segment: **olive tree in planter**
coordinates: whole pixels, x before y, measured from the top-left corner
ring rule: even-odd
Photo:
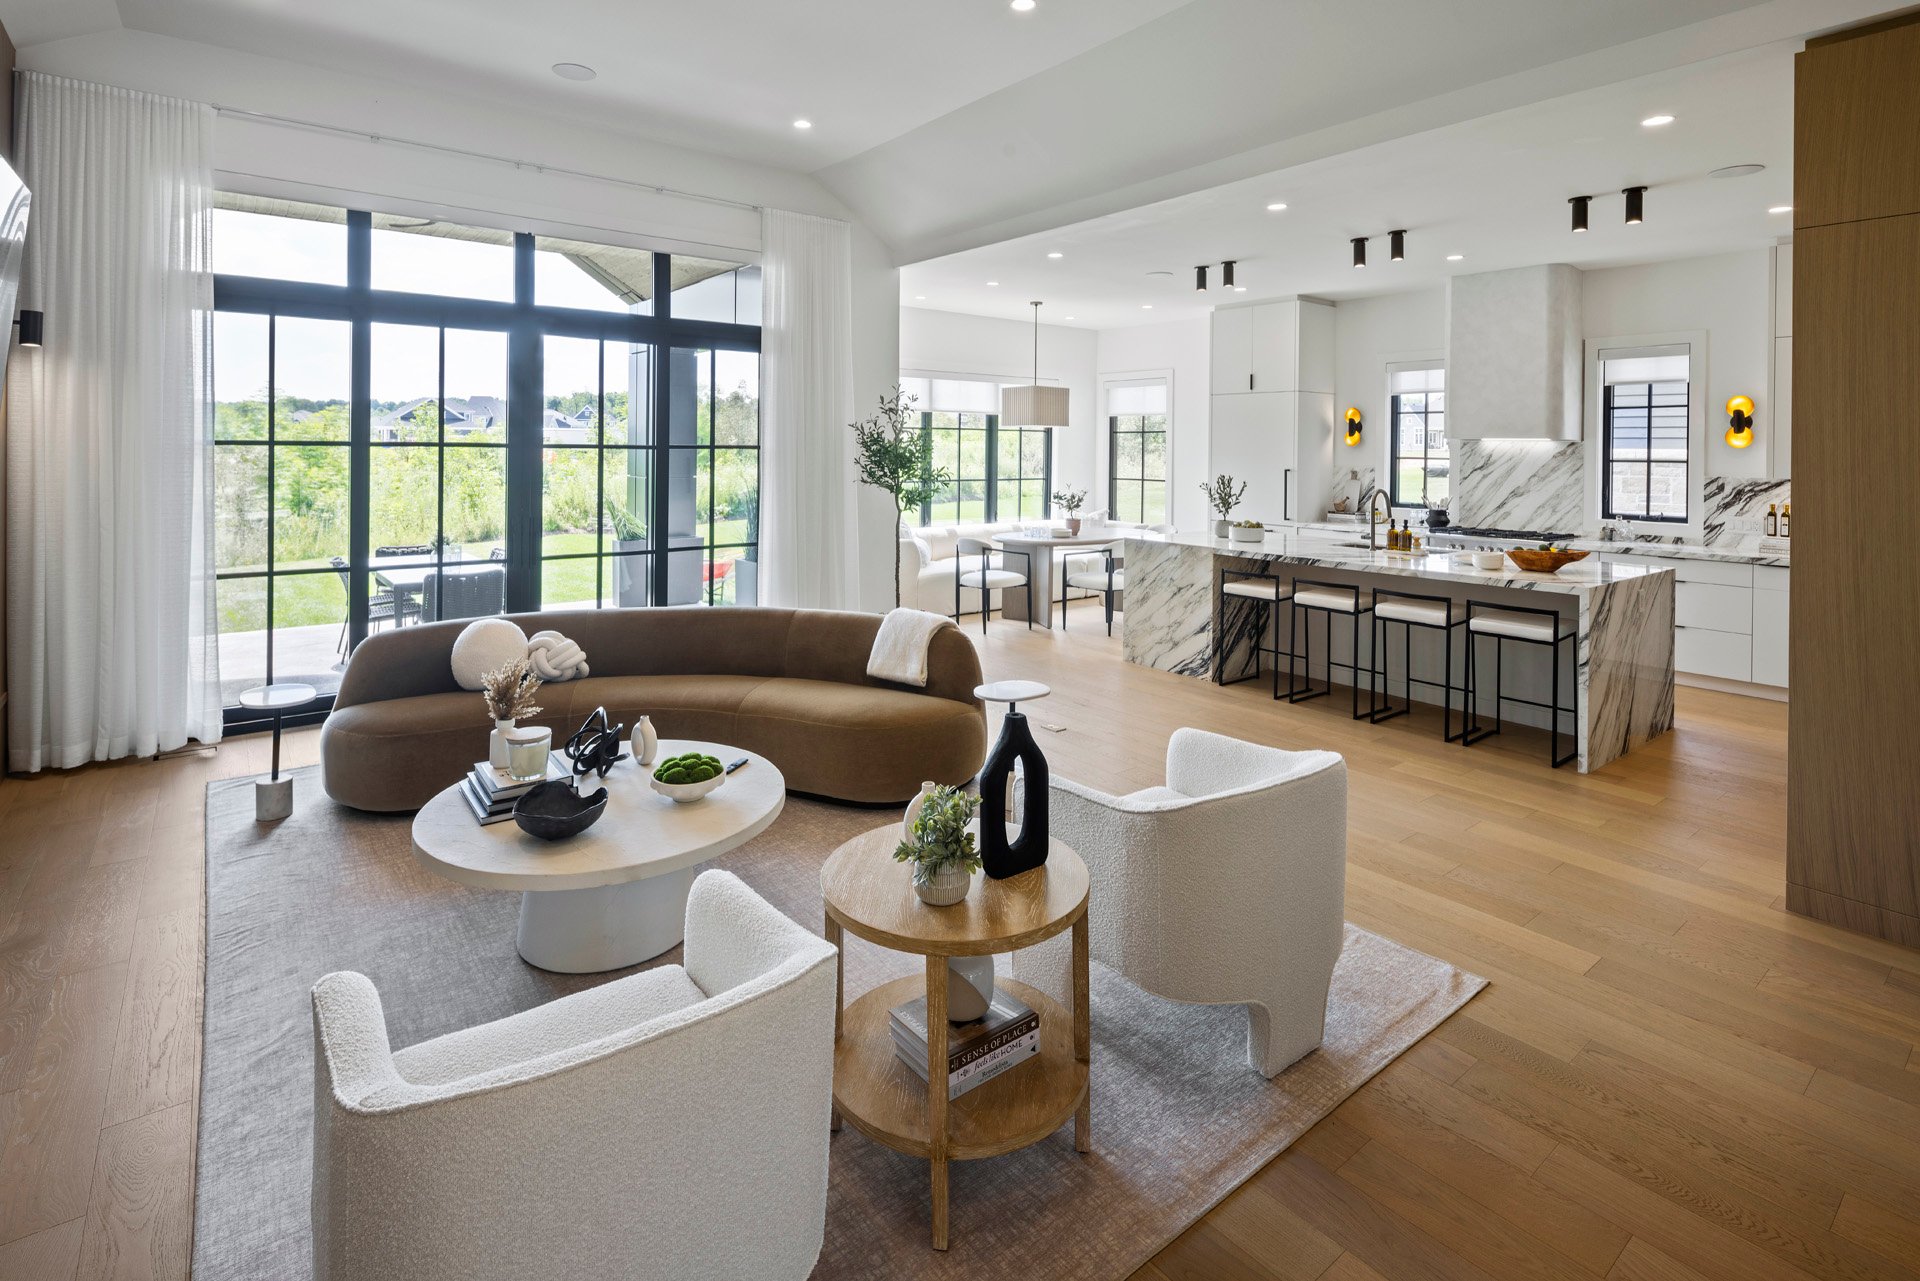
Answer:
[[[917,509],[953,480],[951,473],[933,466],[930,435],[921,431],[912,414],[913,396],[903,396],[899,386],[880,398],[876,414],[850,425],[855,437],[855,465],[859,482],[886,491],[894,503],[897,525],[908,511]],[[895,608],[900,605],[900,536],[895,528]]]

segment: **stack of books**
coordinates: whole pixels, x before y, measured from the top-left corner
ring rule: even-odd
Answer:
[[[1039,1017],[1034,1010],[1004,992],[996,991],[986,1016],[974,1022],[948,1027],[948,1088],[950,1101],[1039,1054]],[[891,1010],[890,1027],[897,1056],[923,1080],[928,1079],[927,1001],[923,996]]]
[[[537,784],[515,781],[506,771],[494,768],[488,762],[476,762],[462,782],[461,792],[481,826],[511,819],[516,800]],[[549,756],[547,779],[567,777],[567,771],[555,763],[554,756]]]

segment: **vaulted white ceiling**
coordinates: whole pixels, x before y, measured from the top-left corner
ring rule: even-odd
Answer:
[[[1217,187],[1442,126],[1860,21],[1888,8],[1888,0],[1116,0],[1039,0],[1031,13],[1013,13],[1006,0],[722,0],[675,4],[593,0],[0,0],[0,17],[20,48],[122,28],[258,54],[524,110],[531,119],[584,125],[814,175],[909,263]],[[549,70],[555,62],[587,63],[599,73],[590,83],[565,82]]]

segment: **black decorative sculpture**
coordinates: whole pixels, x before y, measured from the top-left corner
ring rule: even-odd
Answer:
[[[572,764],[572,773],[577,780],[596,770],[603,779],[618,761],[626,757],[622,737],[625,725],[611,725],[605,707],[599,707],[567,742],[563,751]]]
[[[980,686],[976,693],[980,698],[1008,703],[1001,735],[982,770],[980,788],[982,800],[980,823],[982,869],[989,878],[1004,879],[1043,865],[1049,853],[1049,774],[1047,762],[1031,734],[1026,717],[1017,711],[1016,700],[1044,697],[1050,689],[1036,682],[1002,682]],[[1022,769],[1023,791],[1019,835],[1010,840],[1006,821],[1008,782],[1017,761]]]

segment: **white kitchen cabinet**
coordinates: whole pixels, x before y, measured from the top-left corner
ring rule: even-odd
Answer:
[[[1211,344],[1212,392],[1217,395],[1302,391],[1331,394],[1334,390],[1334,310],[1332,305],[1307,299],[1293,299],[1244,307],[1227,307],[1212,312]]]
[[[1756,566],[1756,581],[1753,593],[1752,680],[1757,683],[1785,688],[1788,684],[1789,628],[1789,592],[1786,585],[1787,569]]]
[[[1246,492],[1234,518],[1272,522],[1300,518],[1295,500],[1299,490],[1295,463],[1298,446],[1297,397],[1282,392],[1221,395],[1213,397],[1211,425],[1211,461],[1209,478],[1225,473],[1246,484]]]
[[[1677,625],[1675,630],[1674,663],[1677,672],[1715,677],[1728,680],[1747,681],[1752,680],[1752,638],[1748,634]]]
[[[1254,391],[1253,326],[1255,308],[1243,307],[1215,310],[1211,319],[1211,357],[1212,371],[1211,390],[1216,395],[1249,393]]]
[[[1744,634],[1751,634],[1753,589],[1745,587],[1681,580],[1675,584],[1675,620],[1677,625]]]

